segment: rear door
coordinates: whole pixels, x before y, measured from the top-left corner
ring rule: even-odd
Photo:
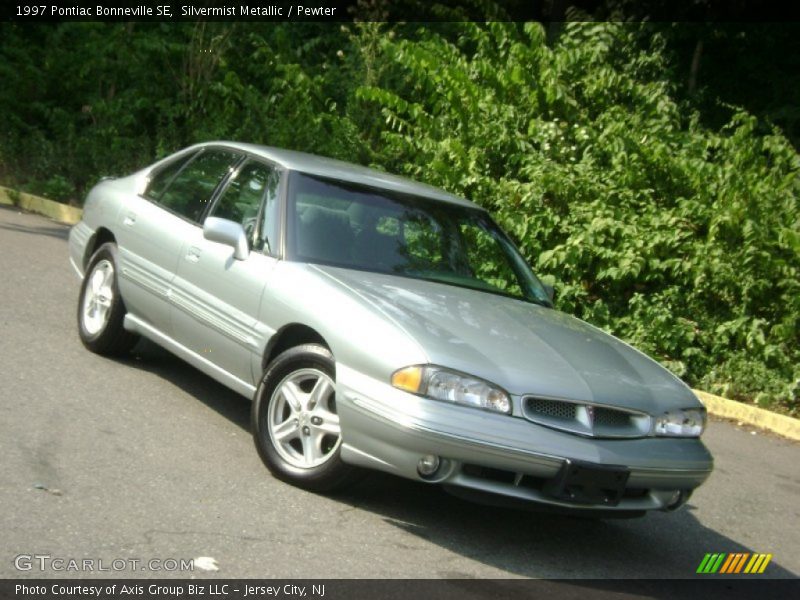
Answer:
[[[200,220],[206,211],[215,192],[241,159],[241,155],[229,150],[209,148],[181,155],[161,166],[151,175],[149,183],[141,196],[134,197],[123,209],[119,216],[120,222],[116,232],[119,245],[121,266],[120,288],[128,310],[161,332],[171,336],[170,311],[170,287],[176,272],[180,252],[187,238],[200,228]]]
[[[254,373],[250,364],[259,364],[266,342],[272,331],[263,323],[257,322],[262,295],[277,261],[280,170],[260,160],[248,159],[236,169],[215,201],[208,215],[240,223],[247,234],[251,254],[244,260],[234,260],[232,247],[206,240],[200,228],[191,232],[181,251],[173,287],[174,300],[173,317],[175,340],[226,371],[240,381],[240,390],[253,385],[260,373]]]

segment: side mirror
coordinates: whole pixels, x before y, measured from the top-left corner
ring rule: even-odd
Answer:
[[[553,302],[554,304],[555,294],[555,290],[553,286],[547,284],[543,284],[543,286],[552,305]]]
[[[210,241],[226,245],[233,248],[233,257],[237,260],[245,260],[249,255],[249,249],[246,234],[242,226],[238,223],[225,219],[214,217],[208,217],[205,221],[203,227],[203,232],[204,238]]]

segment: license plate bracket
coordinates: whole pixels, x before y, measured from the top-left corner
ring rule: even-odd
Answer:
[[[544,486],[544,491],[555,498],[564,501],[577,504],[612,506],[618,505],[623,496],[630,473],[628,469],[622,466],[610,465],[601,465],[571,461],[564,464],[560,472]]]

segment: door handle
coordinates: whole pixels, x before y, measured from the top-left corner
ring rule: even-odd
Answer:
[[[134,213],[128,213],[125,217],[123,221],[123,224],[127,226],[132,226],[135,224],[137,215]]]
[[[189,261],[195,263],[199,261],[201,254],[201,250],[196,247],[190,247],[188,250],[185,258]]]

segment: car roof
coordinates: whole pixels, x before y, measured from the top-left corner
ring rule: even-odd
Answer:
[[[262,157],[287,169],[321,177],[341,180],[372,187],[385,189],[438,200],[472,208],[481,208],[474,203],[435,187],[374,169],[338,160],[301,152],[254,144],[225,141],[215,141],[196,145],[195,147],[224,146]]]

